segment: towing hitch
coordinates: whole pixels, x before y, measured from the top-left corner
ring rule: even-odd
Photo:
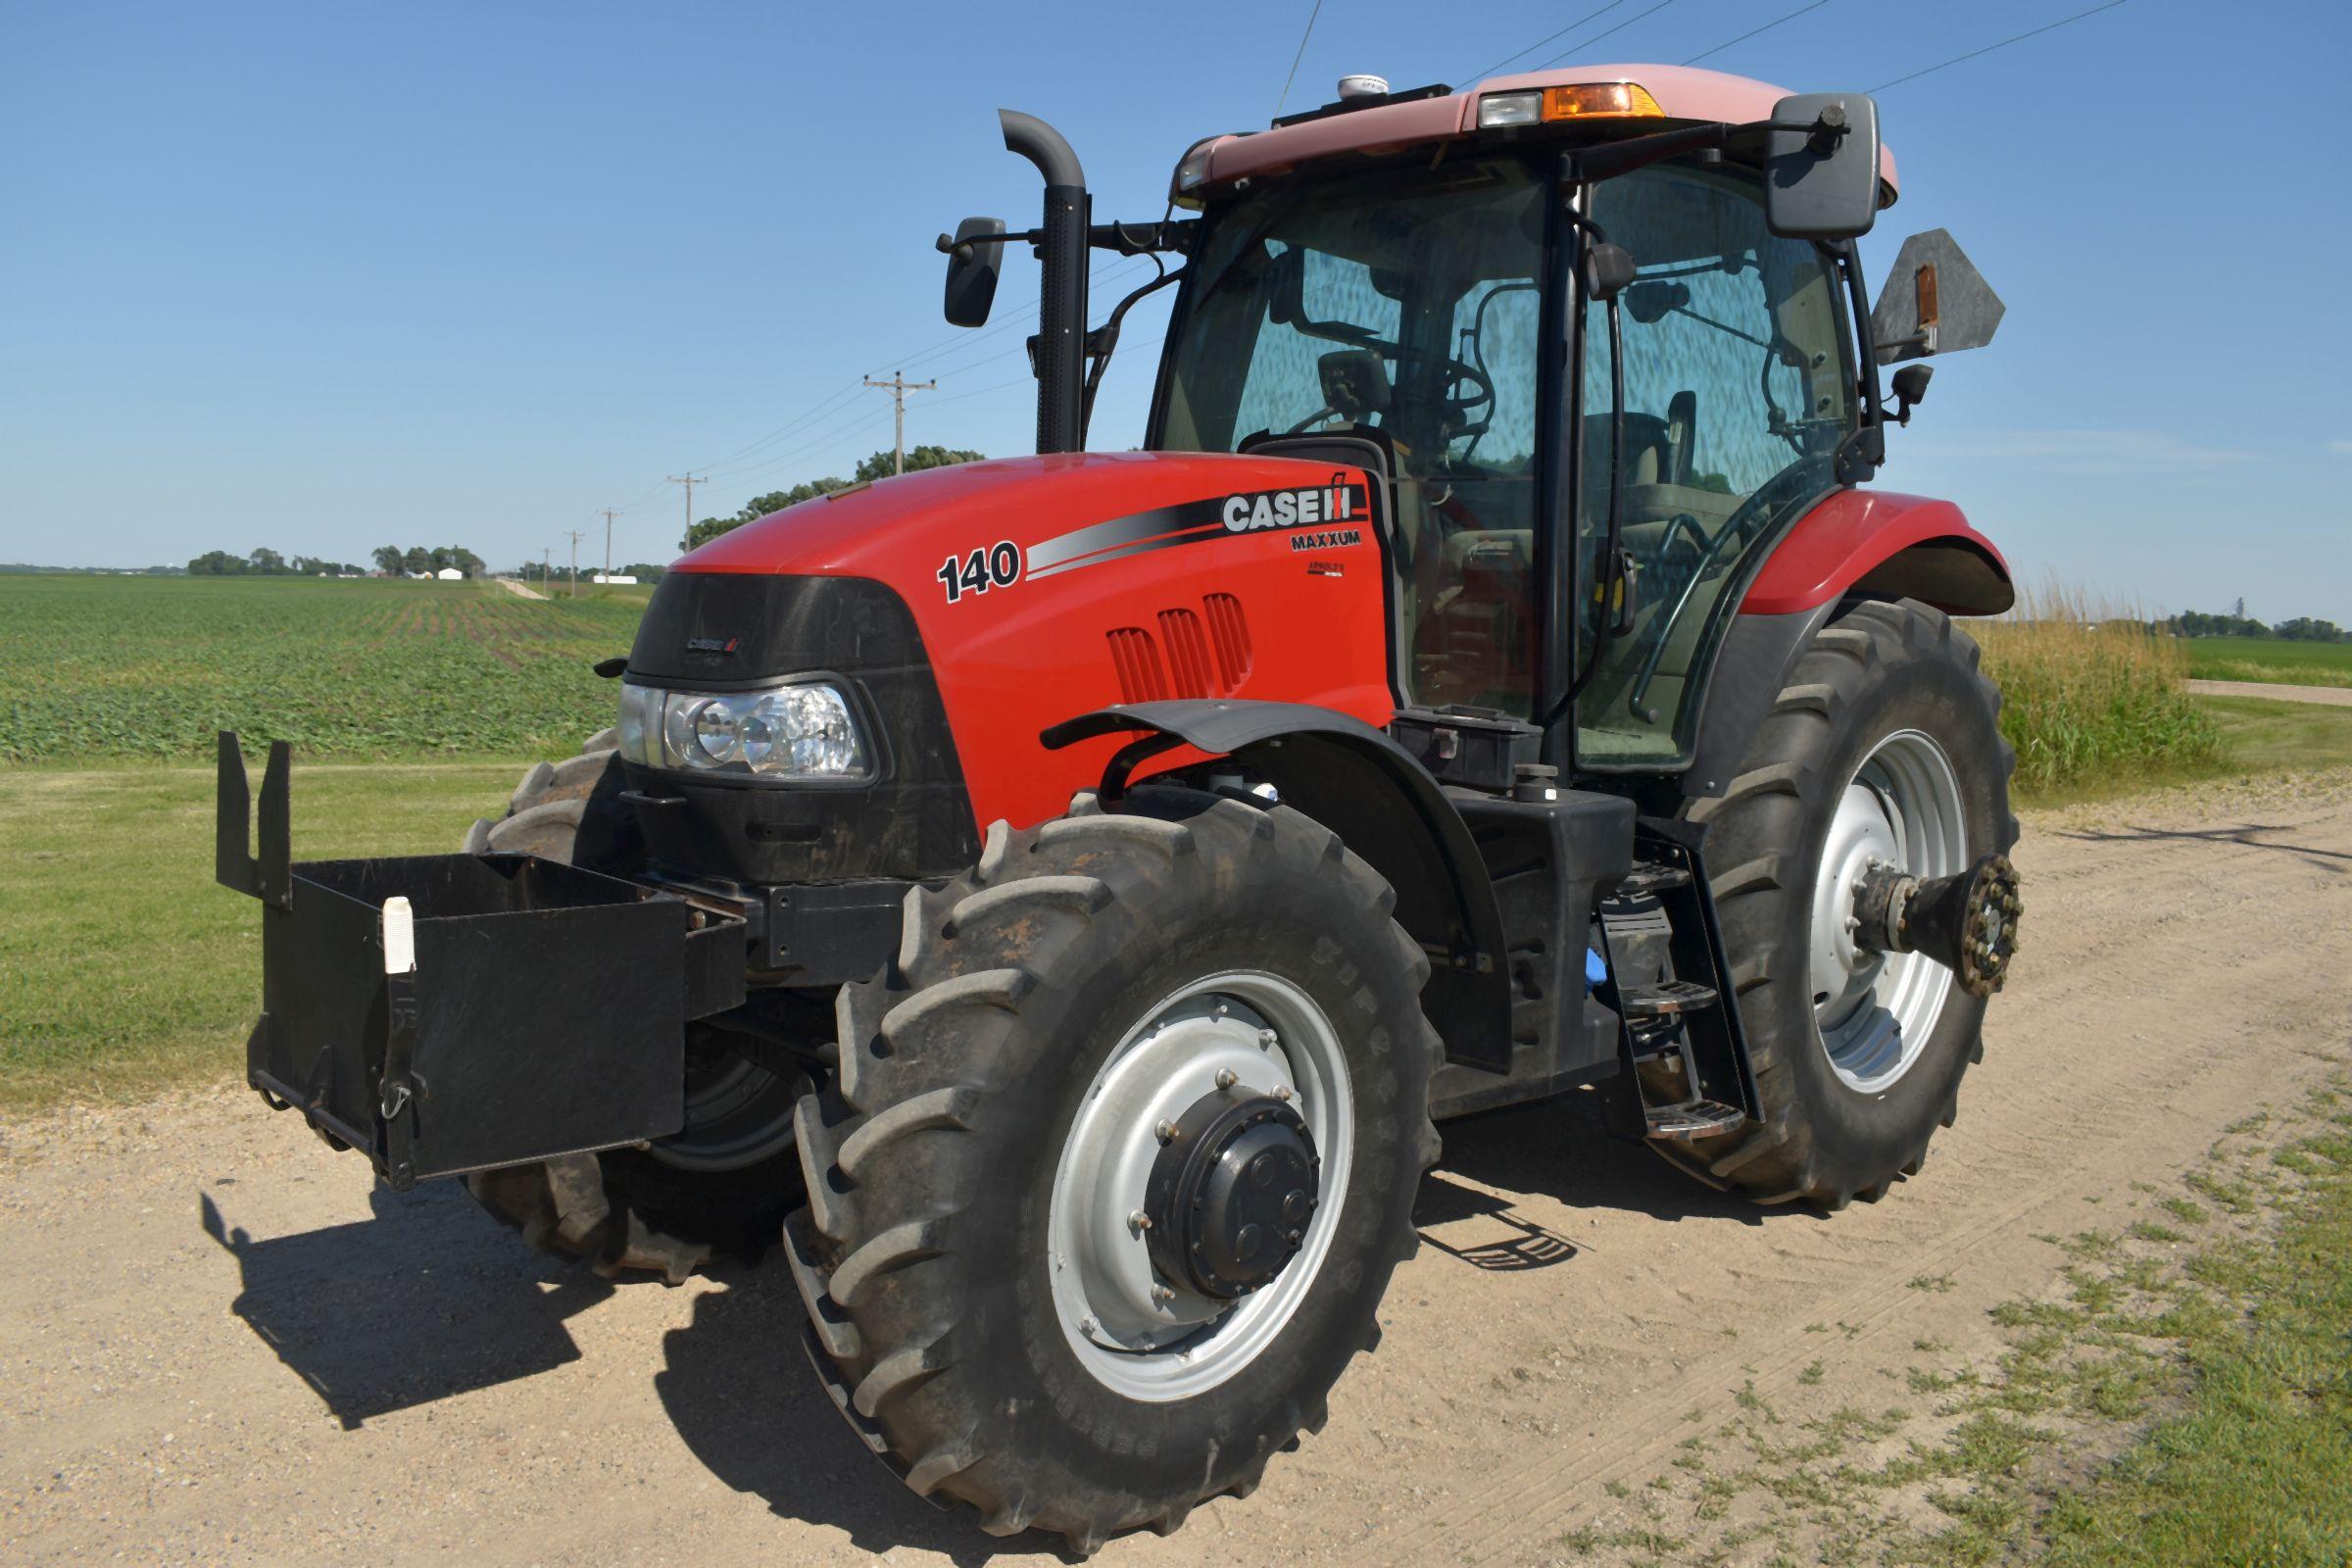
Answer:
[[[419,1180],[647,1142],[682,1128],[686,1023],[742,1004],[745,994],[745,924],[635,882],[525,855],[451,855],[294,862],[289,850],[289,746],[273,743],[259,803],[260,846],[249,850],[252,811],[244,756],[235,733],[219,735],[216,880],[263,902],[263,1011],[248,1041],[248,1081],[275,1108],[294,1108],[333,1146],[364,1151],[392,1189],[406,1191]]]

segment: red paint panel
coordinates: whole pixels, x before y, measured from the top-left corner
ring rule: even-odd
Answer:
[[[1369,527],[1356,545],[1307,551],[1292,546],[1313,527],[1231,529],[1219,522],[1221,498],[1266,491],[1326,489],[1336,478],[1330,466],[1252,456],[1131,453],[1057,455],[983,462],[909,474],[804,504],[727,533],[678,562],[676,571],[854,575],[885,582],[908,603],[935,671],[980,824],[1002,817],[1023,827],[1061,812],[1073,791],[1093,784],[1122,738],[1107,737],[1050,754],[1036,740],[1046,726],[1158,685],[1262,700],[1317,704],[1383,726],[1393,714],[1378,546]],[[1209,525],[1141,525],[1128,544],[1059,544],[1047,575],[1029,575],[1030,551],[1094,524],[1208,502]],[[941,570],[1005,542],[1021,551],[1020,576],[950,595]],[[1180,649],[1163,612],[1188,622]],[[1231,599],[1230,612],[1204,603],[1213,594]],[[1348,470],[1339,481],[1362,486],[1363,474]]]
[[[1779,614],[1806,611],[1834,600],[1901,549],[1936,540],[1964,542],[1983,550],[2005,579],[2009,574],[2007,564],[1992,542],[1974,529],[1951,502],[1889,492],[1848,489],[1833,494],[1800,519],[1773,551],[1740,607],[1740,614]]]

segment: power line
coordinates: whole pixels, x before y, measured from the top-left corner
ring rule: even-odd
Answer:
[[[1273,116],[1279,119],[1288,94],[1295,80],[1296,74],[1319,14],[1321,0],[1314,0],[1313,7],[1277,103]]]
[[[2107,0],[2105,3],[2017,34],[1881,84],[1867,90],[1875,94],[1967,61],[2064,26],[2124,4],[2128,0]]]
[[[1594,44],[1674,4],[1677,0],[1659,0],[1659,2],[1622,23],[1581,41],[1570,49],[1533,69],[1541,70],[1561,63],[1577,52],[1591,48]]]
[[[1682,62],[1683,66],[1690,66],[1772,29],[1827,4],[1830,0],[1812,0],[1810,3]]]
[[[1520,59],[1552,42],[1577,30],[1589,23],[1624,4],[1627,0],[1610,0],[1610,2],[1562,28],[1508,56],[1490,67],[1464,77],[1465,81],[1477,81],[1493,74],[1502,67]]]

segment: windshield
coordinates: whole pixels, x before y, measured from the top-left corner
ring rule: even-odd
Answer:
[[[1471,703],[1527,715],[1537,667],[1533,577],[1542,261],[1545,221],[1543,181],[1516,160],[1482,160],[1276,185],[1220,210],[1200,247],[1170,367],[1159,448],[1233,452],[1255,435],[1380,429],[1395,446],[1398,475],[1395,545],[1410,702]]]

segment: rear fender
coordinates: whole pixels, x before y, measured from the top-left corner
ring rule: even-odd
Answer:
[[[1446,1045],[1447,1059],[1498,1072],[1509,1068],[1509,997],[1501,922],[1491,879],[1467,825],[1431,773],[1382,730],[1334,710],[1298,704],[1200,700],[1137,704],[1092,711],[1054,725],[1040,736],[1049,751],[1105,735],[1139,733],[1107,765],[1101,789],[1105,800],[1117,800],[1138,765],[1183,746],[1212,757],[1230,757],[1250,774],[1274,786],[1285,804],[1328,827],[1387,880],[1396,893],[1396,919],[1429,954],[1433,971],[1422,998],[1424,1010]]]
[[[1740,603],[1740,616],[1781,615],[1810,612],[1851,593],[1884,598],[1914,598],[1952,614],[1995,614],[2009,610],[2015,598],[2010,568],[1997,549],[1949,502],[1888,492],[1847,489],[1833,493],[1795,522],[1773,549]]]
[[[1974,529],[1952,503],[1899,494],[1847,489],[1832,494],[1794,523],[1765,561],[1727,630],[1710,680],[1683,788],[1690,798],[1724,794],[1757,728],[1769,713],[1795,661],[1843,603],[1856,599],[1915,599],[1952,614],[1994,614],[2010,609],[2015,597],[2008,565],[1991,542]]]

